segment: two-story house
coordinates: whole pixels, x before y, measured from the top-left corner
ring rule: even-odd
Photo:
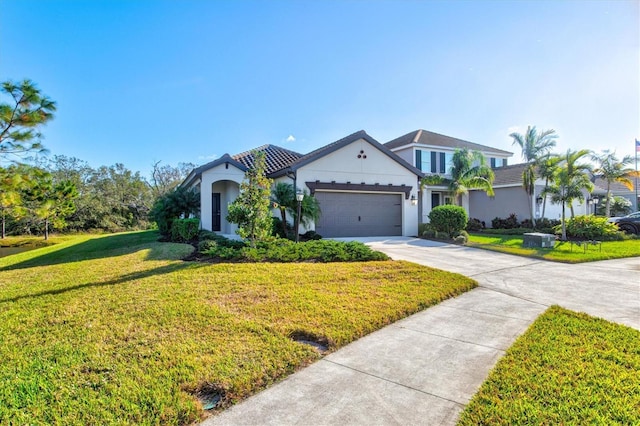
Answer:
[[[413,165],[426,175],[439,175],[445,178],[450,177],[451,161],[456,150],[466,148],[472,151],[478,151],[483,154],[492,168],[497,169],[507,166],[508,160],[514,153],[420,129],[409,133],[385,143],[386,147],[403,159]],[[432,208],[444,204],[453,204],[455,201],[445,183],[437,185],[425,185],[420,192],[418,207],[420,223],[428,222],[428,215]],[[462,205],[473,218],[473,210],[480,210],[485,207],[480,205],[470,206],[470,198],[469,194],[462,196]]]

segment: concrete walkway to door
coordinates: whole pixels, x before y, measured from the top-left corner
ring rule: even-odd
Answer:
[[[548,306],[555,304],[640,329],[640,258],[634,258],[569,265],[531,259],[465,247],[403,237],[357,239],[392,257],[463,274],[477,280],[480,287],[379,330],[335,352],[277,384],[222,413],[205,421],[204,425],[452,425],[460,413],[504,352]]]

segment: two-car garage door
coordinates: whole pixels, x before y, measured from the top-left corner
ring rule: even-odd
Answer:
[[[319,202],[322,214],[319,221],[316,225],[316,232],[325,237],[350,237],[373,236],[393,236],[402,235],[402,194],[339,192],[327,192],[315,191],[315,197]]]

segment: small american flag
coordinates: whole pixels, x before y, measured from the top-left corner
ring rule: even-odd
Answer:
[[[640,152],[640,140],[639,142],[636,138],[635,142],[636,152]]]

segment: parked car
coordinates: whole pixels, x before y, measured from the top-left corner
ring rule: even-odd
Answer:
[[[640,212],[635,212],[623,217],[617,217],[608,219],[617,225],[620,230],[629,233],[640,235]]]

